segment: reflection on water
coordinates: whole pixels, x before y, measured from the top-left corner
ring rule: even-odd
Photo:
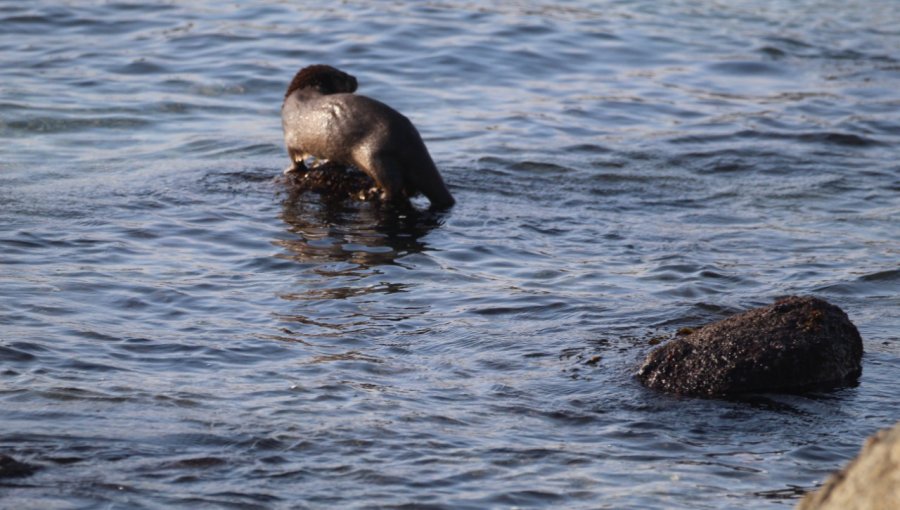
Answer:
[[[297,235],[297,239],[278,240],[277,244],[289,250],[292,259],[302,262],[349,262],[361,269],[386,264],[391,264],[408,255],[424,251],[429,246],[421,239],[432,230],[442,225],[445,217],[449,213],[418,209],[414,207],[397,207],[362,201],[324,199],[320,195],[290,188],[283,202],[281,218],[289,225],[289,231]],[[327,269],[322,276],[329,276]]]
[[[277,314],[278,319],[287,325],[283,330],[289,339],[297,338],[357,334],[375,330],[377,325],[385,322],[398,324],[428,313],[432,306],[419,302],[393,305],[389,295],[409,292],[414,283],[394,281],[385,274],[386,266],[404,267],[403,258],[432,249],[424,239],[432,230],[441,226],[449,213],[413,207],[399,207],[350,199],[327,197],[288,185],[282,202],[280,218],[286,223],[290,237],[275,239],[274,244],[284,249],[277,257],[302,263],[306,269],[293,286],[278,293],[278,298],[295,303],[290,312]]]

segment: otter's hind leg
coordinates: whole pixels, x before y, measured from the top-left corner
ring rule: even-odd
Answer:
[[[375,181],[376,185],[381,191],[381,200],[388,202],[399,201],[407,198],[404,192],[404,181],[403,176],[395,158],[384,154],[376,154],[369,158],[366,164],[357,166]]]
[[[435,169],[433,172],[427,172],[419,185],[420,190],[429,200],[434,208],[449,208],[455,204],[455,200],[448,189],[441,176]]]
[[[455,204],[455,200],[449,191],[440,174],[427,152],[419,158],[415,165],[407,169],[409,182],[414,186],[413,192],[420,192],[424,194],[435,208],[449,208]]]

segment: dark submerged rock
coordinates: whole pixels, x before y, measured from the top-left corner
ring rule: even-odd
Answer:
[[[0,479],[22,477],[31,476],[39,467],[24,463],[6,455],[0,454]]]
[[[647,387],[677,394],[711,396],[751,392],[778,391],[800,391],[820,387],[838,386],[853,381],[861,375],[862,340],[856,328],[841,309],[818,298],[792,296],[777,301],[772,305],[751,310],[693,330],[653,350],[638,371],[637,377]]]

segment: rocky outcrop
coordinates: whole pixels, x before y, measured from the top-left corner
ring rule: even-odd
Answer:
[[[853,381],[861,375],[862,341],[856,328],[841,309],[818,298],[793,296],[779,300],[772,305],[751,310],[688,332],[652,351],[636,376],[647,387],[678,394],[712,396],[751,392],[778,391],[799,391],[819,387],[836,386]]]
[[[839,472],[832,475],[818,491],[807,494],[797,507],[797,510],[893,510],[900,509],[900,422],[892,428],[880,431],[868,439],[859,455]]]

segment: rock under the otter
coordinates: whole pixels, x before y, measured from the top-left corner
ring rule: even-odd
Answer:
[[[859,455],[839,472],[832,475],[818,491],[807,494],[797,507],[797,510],[889,510],[900,509],[900,422],[891,429],[883,430],[868,438]]]
[[[23,477],[32,475],[38,468],[34,466],[18,461],[15,459],[6,455],[0,454],[0,479],[8,478]]]
[[[642,383],[651,388],[679,394],[712,396],[751,392],[780,391],[800,391],[818,387],[837,386],[855,380],[861,373],[862,340],[856,328],[841,309],[818,298],[792,296],[777,301],[772,305],[751,310],[696,329],[653,350],[645,360],[637,375]]]
[[[303,168],[287,173],[290,183],[296,188],[303,191],[311,191],[330,198],[368,201],[378,199],[378,191],[373,180],[366,174],[354,168],[330,163],[325,163],[309,168]]]

